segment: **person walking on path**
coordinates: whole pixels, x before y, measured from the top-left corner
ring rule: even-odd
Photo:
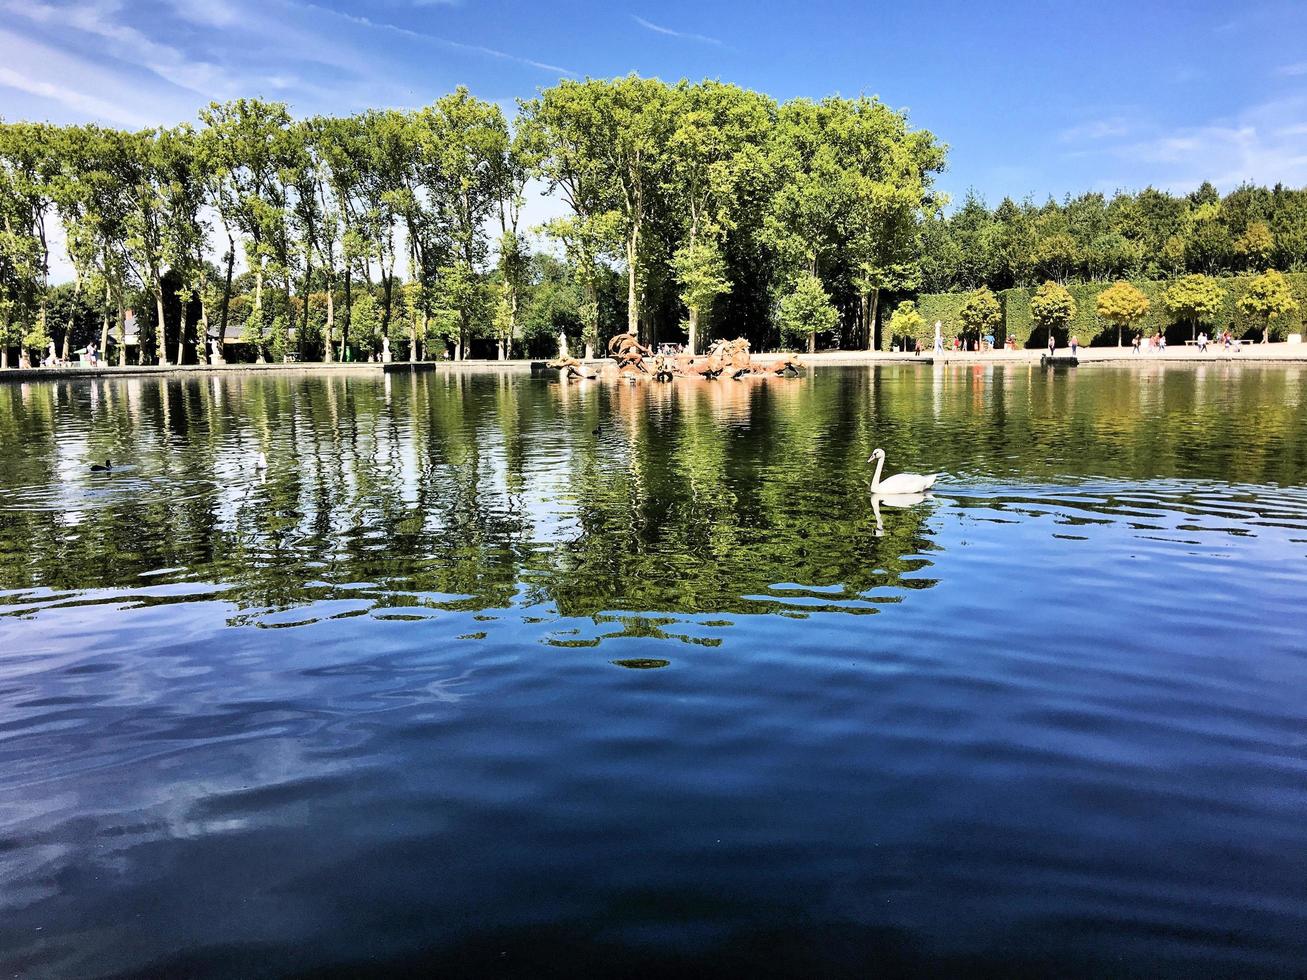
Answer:
[[[1079,344],[1077,337],[1073,335],[1070,339],[1069,344],[1072,358],[1077,357]]]
[[[1050,329],[1049,333],[1048,344],[1048,355],[1051,360],[1055,355],[1055,351],[1056,345],[1055,340],[1055,336]]]
[[[938,354],[943,353],[942,326],[941,321],[937,320],[934,325],[934,346],[933,351]]]

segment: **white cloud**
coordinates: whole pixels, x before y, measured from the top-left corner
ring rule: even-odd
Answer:
[[[1151,183],[1161,187],[1187,188],[1208,180],[1225,191],[1243,182],[1300,186],[1307,184],[1307,96],[1297,96],[1251,106],[1232,117],[1195,125],[1170,128],[1139,126],[1133,139],[1110,141],[1080,154],[1100,157],[1100,173],[1127,164],[1135,179],[1115,182],[1120,185]]]
[[[640,26],[650,31],[672,37],[720,46],[724,46],[724,42],[717,38],[701,34],[676,30],[653,23],[637,15],[632,15],[632,19]]]
[[[0,0],[0,10],[46,27],[54,27],[61,31],[77,31],[99,39],[113,58],[147,68],[166,81],[209,98],[230,98],[240,93],[247,80],[236,78],[219,66],[186,54],[175,47],[157,42],[119,19],[124,6],[115,0],[57,6],[29,0]]]
[[[115,103],[69,87],[28,77],[7,67],[0,66],[0,87],[7,87],[59,103],[78,112],[100,117],[133,127],[143,127],[147,124],[144,118],[124,110]]]
[[[450,49],[464,51],[497,59],[509,61],[546,71],[566,75],[577,75],[571,69],[498,50],[487,46],[462,42],[380,21],[374,21],[366,17],[328,9],[309,2],[299,2],[287,0],[288,3],[370,29],[404,36],[414,40],[438,45]]]

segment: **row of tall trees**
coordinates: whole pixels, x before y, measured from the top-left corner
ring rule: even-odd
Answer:
[[[1223,197],[1207,182],[1191,194],[1176,196],[1150,187],[1138,193],[1090,193],[1037,205],[1029,200],[1019,204],[1006,198],[992,211],[977,194],[971,192],[952,214],[935,216],[922,223],[918,253],[919,289],[925,293],[1035,286],[1048,280],[1059,284],[1126,279],[1173,279],[1189,274],[1219,276],[1270,270],[1307,271],[1307,189],[1243,185]]]
[[[375,346],[384,358],[397,343],[416,359],[433,341],[464,357],[474,341],[493,341],[501,357],[548,321],[592,350],[612,333],[627,328],[647,341],[680,340],[700,348],[710,322],[763,343],[776,340],[781,322],[801,339],[840,323],[844,338],[870,344],[879,294],[900,283],[913,260],[919,228],[943,203],[931,187],[945,148],[874,98],[776,101],[720,81],[667,83],[634,75],[610,80],[565,81],[520,104],[516,119],[461,89],[418,111],[371,111],[352,116],[293,119],[283,104],[246,99],[208,106],[193,125],[131,133],[90,125],[0,124],[0,349],[43,349],[54,337],[68,355],[74,322],[51,323],[52,231],[59,225],[74,274],[73,297],[62,305],[98,320],[101,349],[120,336],[126,309],[141,306],[142,360],[183,361],[222,353],[229,323],[243,323],[241,338],[258,357],[298,352],[330,359]],[[531,182],[566,203],[567,214],[540,227],[564,268],[531,257],[522,215]],[[612,301],[613,275],[625,278],[625,299]],[[777,316],[783,301],[806,316]],[[549,305],[548,314],[528,309],[536,299]]]

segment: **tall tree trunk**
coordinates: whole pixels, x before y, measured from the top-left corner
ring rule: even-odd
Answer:
[[[310,252],[306,249],[304,286],[303,293],[303,303],[304,309],[301,327],[297,335],[297,349],[302,360],[304,357],[304,345],[308,333],[310,313],[311,285],[311,267]]]
[[[117,317],[119,332],[119,367],[125,367],[127,363],[127,349],[125,329],[126,312],[122,302],[122,298],[120,294],[117,298]],[[138,346],[139,344],[139,332],[138,334]]]
[[[226,257],[227,261],[224,288],[221,301],[219,323],[220,332],[218,350],[221,351],[225,340],[228,324],[229,304],[233,280],[235,249],[234,239],[228,231],[229,243],[229,250]]]
[[[334,358],[333,350],[334,336],[334,282],[329,280],[327,284],[327,308],[324,338],[324,349],[323,354],[324,362],[332,362]]]
[[[71,336],[75,323],[76,306],[81,294],[82,286],[82,280],[80,274],[76,279],[74,298],[69,313],[62,345],[62,359],[65,363],[69,362],[71,351]]]
[[[196,343],[197,363],[206,364],[211,361],[209,349],[209,330],[208,305],[204,298],[203,292],[196,292],[200,305],[200,311],[199,336]]]
[[[698,331],[699,311],[697,307],[689,307],[688,335],[688,345],[689,353],[693,355],[697,353],[698,339]]]
[[[187,320],[187,309],[190,302],[183,302],[180,309],[179,326],[178,331],[176,364],[179,366],[184,363],[185,339]]]
[[[873,288],[871,295],[871,303],[868,324],[869,345],[868,350],[875,350],[875,335],[879,306],[880,288]]]
[[[345,300],[344,321],[341,334],[340,360],[345,361],[348,348],[348,336],[352,318],[352,281],[351,270],[347,262],[345,273]]]
[[[815,354],[816,349],[815,345],[816,335],[815,331],[810,331],[808,337],[808,354]]]
[[[107,363],[110,322],[110,314],[111,292],[109,284],[106,279],[106,288],[105,301],[102,310],[102,321],[100,337],[100,346],[99,357]]]
[[[258,329],[256,341],[256,363],[262,364],[266,362],[264,351],[264,322],[262,304],[264,268],[261,256],[256,273],[256,280],[254,312]]]
[[[627,246],[628,270],[628,331],[638,339],[642,339],[639,332],[640,322],[638,297],[637,292],[637,263],[639,232],[639,222],[634,222],[628,239]]]
[[[164,314],[164,306],[162,285],[160,279],[156,277],[154,283],[153,289],[158,320],[156,342],[158,362],[161,366],[169,366],[166,345],[166,338]]]

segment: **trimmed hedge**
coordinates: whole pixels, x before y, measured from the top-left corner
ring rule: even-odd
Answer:
[[[1117,330],[1111,323],[1099,319],[1096,313],[1096,297],[1114,283],[1109,281],[1073,284],[1066,287],[1075,300],[1077,312],[1065,331],[1058,331],[1059,344],[1063,344],[1072,333],[1085,345],[1112,346],[1117,343]],[[1003,310],[1003,321],[995,333],[1000,345],[1009,335],[1014,337],[1018,347],[1042,347],[1046,340],[1041,329],[1037,337],[1029,306],[1035,288],[1012,288],[997,293]],[[946,341],[963,332],[958,315],[969,293],[922,294],[916,301],[923,318],[923,326],[918,336],[925,350],[933,344],[934,321],[941,320]],[[1261,340],[1261,324],[1243,313],[1238,306],[1238,300],[1247,290],[1254,275],[1218,278],[1226,293],[1221,314],[1216,323],[1204,325],[1210,334],[1229,327],[1235,336]],[[1162,330],[1173,343],[1191,338],[1192,325],[1174,321],[1166,310],[1163,297],[1172,280],[1159,281],[1131,281],[1149,300],[1149,311],[1135,329],[1147,335]],[[1285,273],[1300,310],[1277,330],[1278,335],[1300,331],[1307,308],[1307,273]],[[911,344],[911,338],[892,338],[887,328],[883,333],[882,348],[888,350],[894,342]],[[1124,333],[1124,343],[1129,344],[1129,331]]]

